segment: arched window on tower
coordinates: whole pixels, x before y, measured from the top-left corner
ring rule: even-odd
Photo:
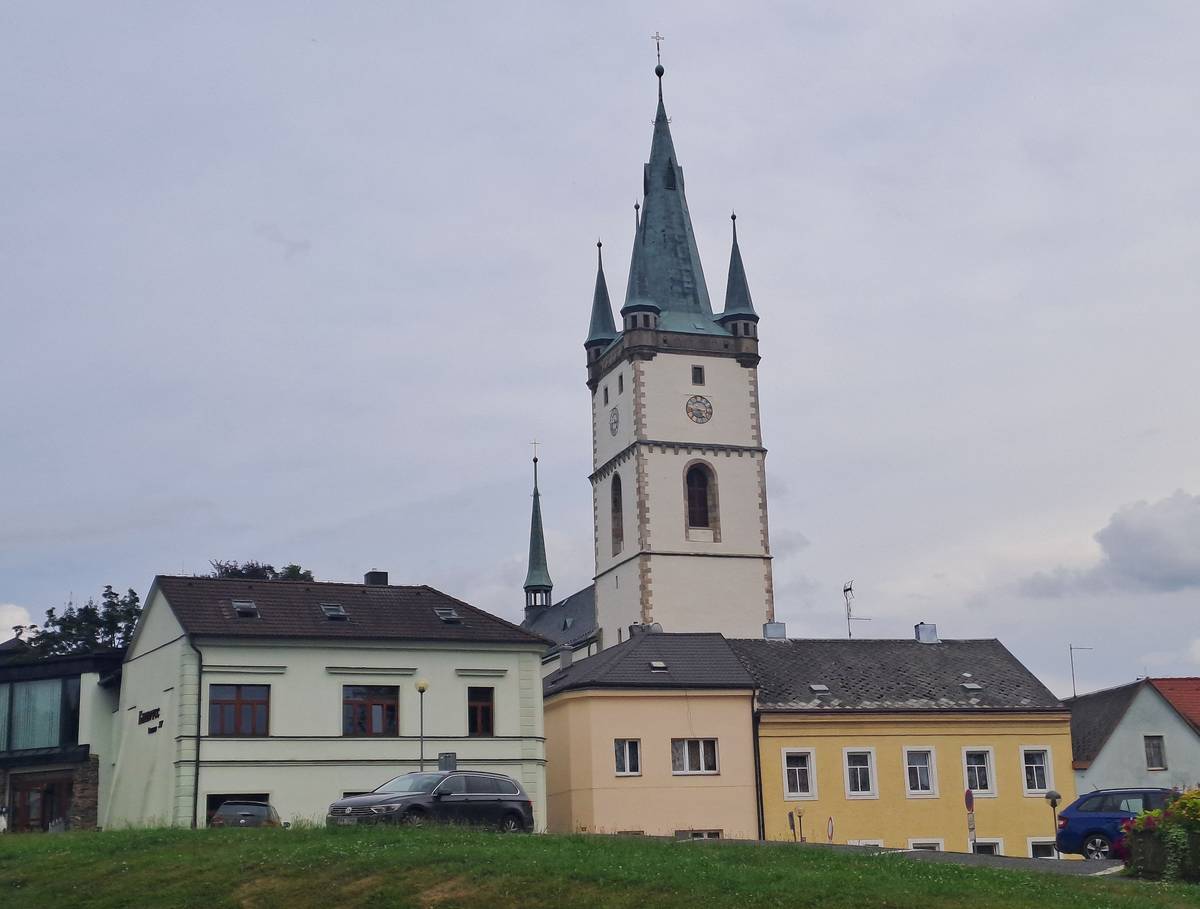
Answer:
[[[611,485],[611,517],[612,555],[616,555],[623,549],[623,507],[621,478],[619,474],[614,473]]]
[[[717,479],[713,468],[705,461],[693,461],[684,470],[686,509],[687,539],[699,542],[720,542],[720,525],[718,503]]]
[[[688,470],[686,481],[687,491],[688,525],[695,528],[706,528],[710,526],[708,499],[709,479],[708,472],[700,465],[695,465]]]

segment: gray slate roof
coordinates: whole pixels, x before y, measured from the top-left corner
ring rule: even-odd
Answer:
[[[997,640],[944,640],[933,645],[910,640],[872,640],[734,639],[729,644],[758,683],[761,711],[787,711],[1064,710],[1062,703]],[[829,693],[813,692],[810,684],[827,684]],[[962,687],[969,682],[983,686],[976,691]]]
[[[1140,680],[1128,684],[1094,692],[1063,701],[1071,712],[1071,728],[1073,752],[1073,761],[1086,766],[1094,760],[1124,716],[1128,708],[1146,681]]]
[[[389,639],[527,644],[547,644],[546,639],[428,586],[384,586],[322,582],[253,580],[158,576],[154,585],[163,593],[185,631],[191,634],[248,638]],[[258,609],[259,618],[238,618],[232,607],[233,600],[253,600]],[[341,604],[348,614],[348,621],[330,621],[319,608],[326,603]],[[462,621],[448,625],[433,611],[435,607],[455,608]]]
[[[649,689],[753,689],[756,684],[722,635],[715,633],[643,633],[548,675],[543,681],[544,696],[570,690],[593,688]],[[651,660],[666,663],[666,671],[652,671]]]
[[[593,637],[598,632],[595,608],[595,585],[592,584],[548,608],[540,610],[529,620],[523,622],[521,627],[556,644],[551,653],[556,652],[568,646],[578,646]]]

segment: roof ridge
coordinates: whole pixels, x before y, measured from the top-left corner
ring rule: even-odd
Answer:
[[[442,593],[426,584],[393,584],[381,585],[358,582],[314,580],[247,578],[220,578],[207,575],[184,575],[158,574],[155,578],[186,581],[204,581],[222,583],[255,583],[277,585],[316,585],[353,587],[379,589],[399,589],[410,590],[423,588]]]

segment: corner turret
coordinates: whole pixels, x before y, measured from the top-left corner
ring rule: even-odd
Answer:
[[[550,606],[553,586],[548,570],[537,477],[538,457],[533,457],[534,481],[529,550],[528,569],[524,585],[525,595],[525,622],[530,622],[539,610]]]
[[[733,235],[724,312],[715,320],[737,337],[746,337],[757,338],[757,325],[759,318],[754,310],[738,243],[736,225],[736,213],[731,215]]]

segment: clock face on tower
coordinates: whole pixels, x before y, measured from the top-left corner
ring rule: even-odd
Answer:
[[[609,414],[609,426],[611,434],[615,436],[617,434],[619,427],[619,414],[618,409],[614,407]]]
[[[711,402],[704,396],[696,395],[689,398],[685,406],[687,414],[691,420],[699,424],[707,423],[711,418],[713,414],[713,408]]]

